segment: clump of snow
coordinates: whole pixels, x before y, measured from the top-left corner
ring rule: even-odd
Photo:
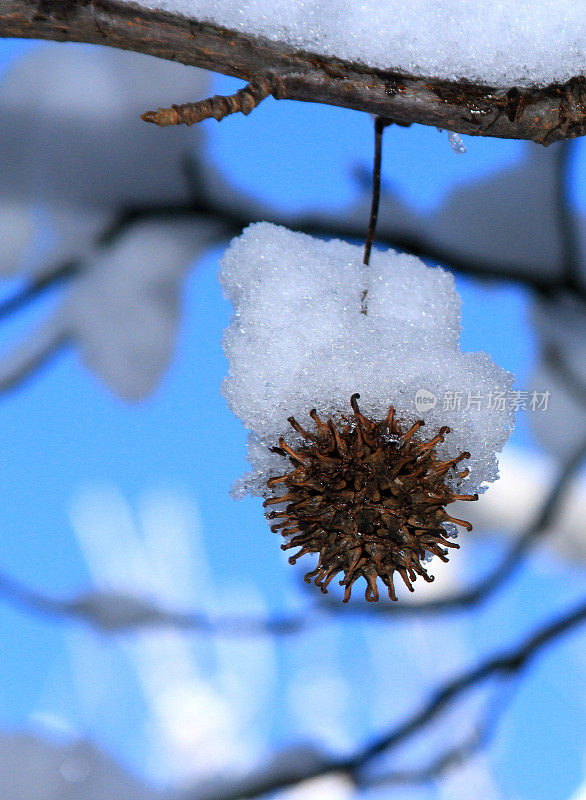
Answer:
[[[181,294],[185,277],[192,264],[194,254],[203,249],[213,237],[214,230],[195,224],[193,219],[143,220],[125,231],[112,243],[100,249],[87,260],[83,274],[78,278],[56,315],[60,319],[67,334],[76,341],[84,362],[97,375],[119,396],[131,402],[146,398],[160,382],[172,357],[181,313]]]
[[[473,81],[502,85],[544,85],[584,73],[586,66],[586,20],[583,4],[574,0],[518,0],[496,4],[491,0],[411,0],[407,2],[372,0],[231,0],[150,0],[149,7],[169,10],[203,21],[211,22],[236,30],[283,42],[292,47],[384,69],[393,69],[414,75],[452,79],[466,78]]]
[[[463,353],[460,349],[460,301],[452,275],[442,269],[426,267],[418,258],[393,251],[373,251],[369,268],[362,265],[362,247],[337,240],[324,241],[268,223],[255,223],[233,241],[222,259],[221,283],[236,310],[223,342],[231,368],[222,388],[229,405],[251,432],[248,457],[254,470],[242,481],[241,490],[265,494],[267,477],[285,472],[289,462],[268,450],[284,435],[289,442],[301,442],[286,420],[293,414],[304,427],[315,428],[308,412],[314,407],[323,417],[350,415],[350,396],[358,391],[362,411],[373,418],[383,419],[391,403],[406,426],[423,419],[422,439],[430,439],[443,424],[452,430],[436,451],[445,459],[466,450],[472,454],[466,465],[471,471],[466,487],[473,490],[498,476],[496,455],[512,431],[513,415],[506,403],[500,408],[491,407],[489,396],[509,390],[514,378],[483,353]],[[361,300],[366,290],[367,314],[361,313]],[[429,402],[416,407],[417,393]]]
[[[5,71],[0,91],[0,277],[18,275],[35,281],[58,272],[61,265],[74,262],[78,271],[62,284],[64,290],[55,310],[9,352],[0,354],[0,387],[13,384],[43,361],[65,339],[78,345],[85,363],[116,394],[128,400],[143,399],[156,388],[171,358],[180,317],[180,293],[183,280],[197,257],[219,235],[222,224],[205,218],[145,219],[129,225],[106,244],[99,241],[130,208],[163,204],[187,204],[198,190],[203,176],[189,175],[189,166],[204,149],[203,128],[173,128],[162,146],[159,130],[140,121],[140,113],[151,105],[167,103],[169,85],[181,94],[202,95],[208,91],[209,74],[179,64],[123,51],[72,44],[66,48],[54,43],[37,47]],[[204,178],[216,183],[209,167]]]
[[[466,152],[466,148],[460,135],[457,133],[450,131],[448,134],[448,139],[451,147],[454,152],[460,154]]]

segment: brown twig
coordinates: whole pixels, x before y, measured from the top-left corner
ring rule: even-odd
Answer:
[[[385,127],[392,123],[380,117],[376,117],[374,127],[374,153],[372,183],[372,195],[368,229],[365,243],[363,259],[363,264],[369,266],[372,246],[376,230],[380,200],[381,182],[382,152],[382,136]]]
[[[246,116],[266,98],[273,92],[273,82],[267,77],[252,81],[245,87],[228,96],[218,95],[197,102],[178,105],[173,105],[169,108],[160,108],[156,111],[148,111],[140,116],[144,121],[156,124],[162,127],[183,124],[190,126],[201,121],[212,117],[219,121],[231,114],[239,112]]]

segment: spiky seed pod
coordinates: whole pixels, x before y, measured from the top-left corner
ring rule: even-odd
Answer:
[[[316,433],[306,431],[292,416],[287,420],[306,443],[294,450],[281,438],[274,451],[289,458],[295,469],[266,481],[269,488],[285,488],[285,493],[265,500],[264,507],[286,504],[286,508],[266,513],[269,520],[279,519],[270,529],[290,538],[281,549],[301,548],[289,561],[292,565],[305,553],[320,553],[317,567],[305,575],[305,582],[313,581],[325,594],[330,581],[340,572],[344,573],[340,585],[345,586],[344,603],[350,599],[352,585],[360,576],[366,579],[365,600],[374,602],[379,599],[377,577],[383,581],[392,600],[397,600],[392,576],[398,572],[410,592],[418,574],[428,582],[434,581],[422,565],[430,553],[447,562],[447,548],[459,548],[458,544],[448,539],[443,523],[448,522],[472,530],[471,523],[447,515],[445,506],[457,500],[478,500],[478,495],[457,495],[445,484],[445,477],[470,453],[464,452],[449,461],[438,460],[435,448],[451,430],[442,426],[436,436],[426,442],[413,438],[424,422],[417,421],[409,430],[403,431],[391,406],[385,420],[374,421],[361,413],[358,404],[359,394],[351,396],[352,417],[345,418],[336,426],[331,419],[325,424],[314,409],[309,413],[316,425]],[[458,474],[466,478],[468,469]]]

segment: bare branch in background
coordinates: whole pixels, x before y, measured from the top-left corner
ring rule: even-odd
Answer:
[[[576,375],[567,362],[565,355],[560,347],[553,343],[549,343],[545,342],[542,346],[544,362],[552,371],[561,382],[570,395],[582,406],[586,414],[586,388],[579,375]]]
[[[264,619],[252,615],[236,614],[213,618],[200,613],[165,608],[155,600],[134,595],[130,592],[110,590],[93,590],[68,600],[51,597],[31,589],[5,575],[0,575],[0,596],[27,611],[51,617],[84,623],[103,633],[112,634],[133,632],[139,630],[173,628],[181,631],[230,637],[278,636],[297,633],[311,623],[309,615],[292,613]]]
[[[285,771],[281,766],[288,761],[287,751],[273,757],[275,766],[262,767],[245,778],[226,785],[218,785],[214,788],[194,787],[183,794],[178,800],[237,800],[241,798],[253,798],[290,787],[316,777],[338,773],[348,775],[358,787],[365,788],[370,785],[368,777],[363,774],[379,756],[387,756],[418,734],[472,689],[485,684],[493,678],[509,681],[522,672],[532,659],[561,637],[586,621],[586,600],[579,605],[540,628],[517,646],[491,657],[438,688],[416,713],[399,725],[380,735],[350,757],[311,760],[303,769],[295,769],[293,764]],[[458,751],[466,759],[489,739],[494,729],[485,721],[467,741],[440,756],[426,768],[409,772],[402,771],[374,779],[373,784],[396,781],[419,783],[433,779],[458,761]]]
[[[556,171],[556,187],[555,208],[562,247],[563,271],[563,278],[564,286],[570,291],[580,290],[583,284],[583,279],[581,272],[580,254],[578,247],[578,233],[576,229],[576,222],[569,195],[569,179],[572,155],[572,149],[568,142],[562,142],[557,150]]]
[[[65,326],[60,318],[53,318],[47,322],[43,322],[18,345],[0,361],[0,395],[8,392],[20,385],[61,350],[68,342],[69,334]]]
[[[55,287],[62,283],[67,281],[79,273],[80,269],[79,263],[75,261],[66,261],[45,272],[40,276],[30,281],[26,286],[7,298],[0,302],[0,322],[33,302],[47,290]]]
[[[426,613],[443,613],[458,609],[474,608],[486,601],[513,576],[522,564],[525,556],[552,527],[553,522],[569,484],[586,457],[585,441],[563,467],[531,524],[515,543],[499,564],[473,588],[433,600],[420,602],[364,604],[358,603],[342,606],[339,600],[328,595],[321,596],[317,603],[300,612],[293,612],[265,619],[249,615],[226,615],[214,618],[195,612],[166,609],[154,600],[135,596],[130,592],[92,591],[70,600],[47,597],[26,587],[5,576],[0,576],[0,593],[7,599],[31,611],[81,621],[105,632],[112,633],[146,628],[169,627],[211,635],[232,637],[279,636],[298,634],[306,628],[344,617],[360,615],[372,620],[379,618]]]

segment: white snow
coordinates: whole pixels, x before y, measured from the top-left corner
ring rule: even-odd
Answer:
[[[193,254],[202,251],[212,237],[213,229],[197,224],[190,218],[143,220],[122,233],[112,244],[99,250],[86,259],[85,270],[76,281],[56,314],[62,320],[64,329],[77,343],[82,358],[87,367],[101,378],[112,391],[129,402],[146,398],[160,382],[172,358],[181,315],[181,294],[186,275],[193,262]]]
[[[223,342],[231,368],[222,388],[229,405],[251,432],[248,458],[254,470],[242,482],[241,489],[264,495],[268,476],[285,472],[289,462],[268,450],[284,435],[289,442],[300,441],[286,420],[291,415],[310,430],[315,427],[308,413],[314,406],[323,416],[350,414],[350,396],[359,391],[361,409],[373,418],[383,418],[391,403],[408,426],[420,418],[426,422],[421,438],[430,439],[443,424],[453,429],[437,452],[443,457],[452,457],[467,449],[471,454],[469,488],[474,489],[484,482],[494,480],[498,473],[495,453],[501,450],[512,429],[513,415],[506,403],[501,411],[489,407],[489,392],[508,392],[514,378],[483,353],[460,352],[460,303],[451,274],[439,268],[430,268],[413,256],[373,250],[370,268],[362,266],[362,247],[335,240],[327,242],[268,223],[255,223],[234,240],[223,257],[221,279],[226,294],[235,306],[235,314]],[[431,392],[438,401],[435,407],[422,411],[414,405],[417,390]],[[460,392],[460,407],[444,408],[449,393]],[[367,289],[367,314],[360,313],[363,290]],[[469,394],[483,398],[467,407]]]
[[[460,154],[466,152],[466,148],[460,135],[457,133],[450,131],[448,134],[448,140],[452,149],[456,153]]]
[[[541,85],[564,80],[583,73],[586,66],[586,19],[583,3],[572,0],[509,0],[497,3],[492,0],[350,0],[172,0],[149,0],[148,6],[180,13],[187,17],[219,24],[228,28],[282,42],[297,49],[415,75],[451,79],[461,78],[498,85]]]

